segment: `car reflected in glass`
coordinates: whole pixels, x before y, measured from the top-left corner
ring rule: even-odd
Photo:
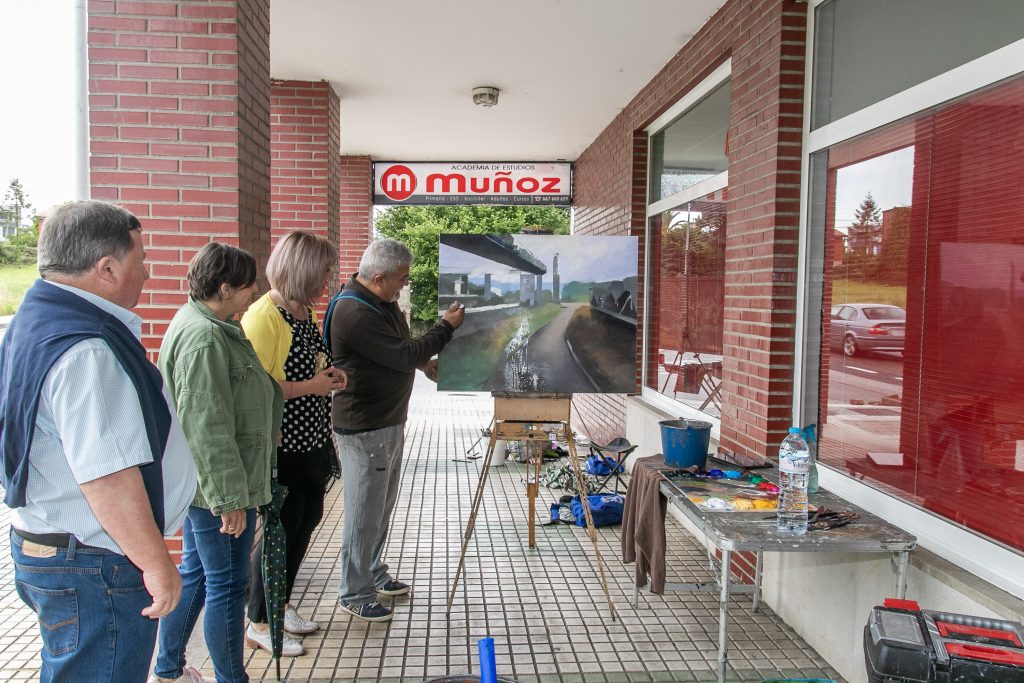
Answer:
[[[870,352],[903,352],[905,332],[905,312],[903,308],[886,304],[858,303],[851,303],[834,306],[831,310],[830,344],[832,348],[840,349],[846,356],[851,357]]]

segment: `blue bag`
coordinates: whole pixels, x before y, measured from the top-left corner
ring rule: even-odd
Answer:
[[[624,509],[624,496],[619,494],[594,494],[587,496],[595,528],[621,523]],[[586,527],[586,521],[582,504],[578,496],[573,498],[570,505],[572,513],[576,519],[576,525],[580,527]]]
[[[586,472],[595,476],[606,476],[612,474],[613,471],[622,472],[623,468],[614,458],[597,454],[592,454],[586,459],[585,468]]]

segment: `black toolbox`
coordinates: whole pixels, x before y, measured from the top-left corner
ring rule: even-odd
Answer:
[[[1017,622],[924,610],[913,601],[887,599],[883,606],[872,609],[864,634],[864,646],[868,680],[872,683],[967,683],[977,681],[988,683],[1024,683],[1024,626]]]

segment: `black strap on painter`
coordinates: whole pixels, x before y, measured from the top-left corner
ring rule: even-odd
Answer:
[[[329,303],[323,320],[322,333],[323,340],[328,350],[329,355],[333,358],[333,352],[331,348],[331,322],[336,304],[342,299],[350,299],[355,300],[375,311],[378,315],[384,315],[380,308],[357,291],[347,289],[341,291],[332,298]]]

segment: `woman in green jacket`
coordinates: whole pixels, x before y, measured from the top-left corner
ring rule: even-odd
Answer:
[[[176,610],[161,620],[155,681],[206,681],[191,667],[185,667],[185,648],[200,612],[205,605],[205,637],[218,683],[247,683],[243,659],[244,594],[249,578],[249,560],[257,505],[268,503],[277,434],[283,409],[282,390],[264,369],[235,317],[247,309],[256,290],[256,261],[245,251],[225,244],[211,243],[200,249],[187,270],[191,297],[173,318],[162,343],[158,365],[171,394],[198,470],[198,490],[183,526],[182,595]]]

